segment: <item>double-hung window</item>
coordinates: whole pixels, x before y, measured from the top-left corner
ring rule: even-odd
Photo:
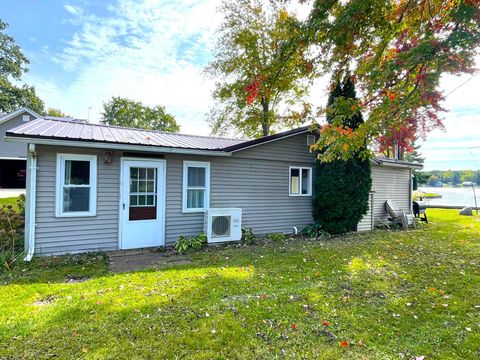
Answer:
[[[210,179],[210,162],[184,161],[183,166],[183,212],[198,212],[203,211],[209,207]]]
[[[289,196],[312,196],[312,168],[308,167],[289,167]]]
[[[96,209],[97,155],[57,154],[56,200],[56,217],[96,216]]]

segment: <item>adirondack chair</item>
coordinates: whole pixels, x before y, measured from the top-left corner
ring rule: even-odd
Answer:
[[[415,220],[413,215],[407,213],[403,210],[401,210],[396,202],[392,200],[387,200],[385,203],[385,207],[390,216],[391,220],[393,224],[400,224],[404,230],[407,230],[409,225],[412,224],[416,228]]]

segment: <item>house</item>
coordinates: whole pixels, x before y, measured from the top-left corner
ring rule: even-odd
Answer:
[[[212,208],[242,208],[242,227],[251,228],[256,234],[273,233],[290,233],[311,223],[312,177],[316,157],[308,147],[315,139],[308,126],[253,140],[242,140],[169,133],[83,123],[38,119],[19,126],[7,132],[6,141],[28,146],[27,163],[26,249],[29,260],[34,254],[45,255],[150,247],[173,244],[180,235],[191,236],[204,231],[205,210]],[[387,216],[382,203],[387,199],[395,199],[404,210],[411,210],[411,170],[418,165],[398,160],[377,158],[373,162],[373,184],[372,209],[359,224],[358,230],[371,230],[376,220]]]
[[[7,131],[18,126],[42,117],[42,116],[27,108],[24,107],[8,114],[0,115],[0,188],[10,188],[25,189],[26,168],[27,150],[25,144],[10,142],[5,142],[4,138]],[[45,119],[51,119],[63,121],[69,121],[74,119],[69,118],[45,117]]]
[[[0,188],[17,188],[21,189],[25,188],[26,168],[26,163],[27,153],[25,145],[18,143],[8,143],[4,141],[4,137],[7,131],[24,123],[40,118],[41,116],[33,111],[26,108],[22,108],[11,113],[0,116]]]

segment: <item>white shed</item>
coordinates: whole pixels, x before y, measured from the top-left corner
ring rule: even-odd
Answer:
[[[403,211],[411,212],[412,200],[412,170],[421,168],[421,164],[381,157],[376,157],[372,162],[371,174],[372,178],[372,186],[370,200],[370,206],[367,213],[359,223],[357,227],[357,231],[367,231],[371,230],[383,220],[388,219],[388,214],[385,209],[385,202],[388,200],[394,200]]]

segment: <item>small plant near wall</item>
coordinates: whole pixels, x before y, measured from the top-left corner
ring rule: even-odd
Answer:
[[[242,228],[242,236],[241,241],[245,244],[250,245],[255,244],[257,239],[255,234],[253,233],[252,229],[248,228]]]
[[[312,224],[302,229],[300,233],[305,236],[309,238],[310,238],[321,239],[319,238],[327,239],[331,237],[331,236],[328,232],[324,230],[320,224]]]
[[[3,270],[10,270],[14,268],[15,264],[23,255],[23,249],[22,245],[23,239],[24,213],[24,204],[25,196],[21,196],[18,201],[18,205],[19,211],[16,211],[12,205],[4,205],[0,207],[0,272]]]
[[[190,250],[195,250],[197,251],[202,249],[207,243],[207,237],[206,235],[202,233],[195,236],[190,237],[180,236],[174,245],[175,250],[180,253],[184,253]]]
[[[286,239],[286,235],[282,233],[271,233],[266,235],[266,238],[270,239],[270,240],[275,242],[284,241]]]

